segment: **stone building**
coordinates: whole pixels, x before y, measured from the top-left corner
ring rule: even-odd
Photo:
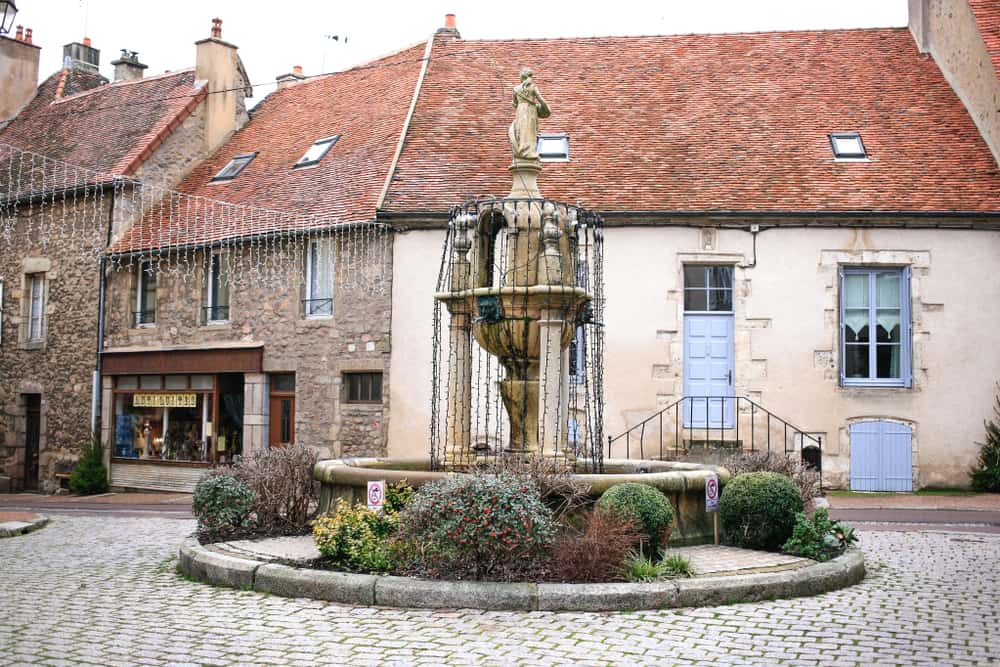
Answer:
[[[243,100],[250,90],[235,47],[222,41],[219,21],[209,39],[198,41],[195,68],[145,78],[137,54],[125,52],[115,63],[115,80],[109,81],[99,74],[100,52],[86,40],[64,46],[64,67],[37,85],[39,47],[27,42],[25,33],[14,39],[0,37],[0,70],[12,75],[3,79],[0,143],[0,220],[5,234],[0,246],[0,484],[4,488],[53,490],[66,478],[97,420],[93,386],[99,377],[99,314],[104,308],[102,274],[111,275],[111,265],[99,259],[110,240],[127,230],[137,215],[144,191],[172,185],[244,123],[247,116]]]

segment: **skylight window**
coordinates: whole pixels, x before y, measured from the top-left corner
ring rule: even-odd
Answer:
[[[333,135],[335,136],[317,140],[307,151],[294,166],[295,168],[317,164],[339,139],[341,135]]]
[[[569,158],[569,139],[567,134],[540,134],[538,140],[537,148],[540,159],[544,161],[567,161]]]
[[[219,172],[213,177],[212,182],[231,180],[238,176],[252,160],[256,157],[257,153],[253,153],[243,154],[234,156],[230,162]]]
[[[856,132],[849,133],[831,133],[829,137],[834,155],[835,159],[854,160],[864,160],[868,157],[861,138],[860,134]]]

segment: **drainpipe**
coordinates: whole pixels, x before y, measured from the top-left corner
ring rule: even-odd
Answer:
[[[91,431],[98,440],[99,438],[97,431],[97,420],[101,410],[102,384],[101,380],[102,362],[102,353],[104,348],[106,287],[106,255],[102,255],[99,262],[99,290],[97,338],[95,367],[92,379]],[[108,217],[105,248],[110,248],[118,183],[117,179],[112,188]]]

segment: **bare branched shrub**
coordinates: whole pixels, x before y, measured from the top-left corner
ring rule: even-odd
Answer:
[[[253,506],[254,534],[287,534],[308,531],[308,522],[317,505],[318,485],[312,478],[312,470],[318,459],[318,455],[312,448],[297,444],[282,448],[275,448],[250,454],[231,466],[215,469],[212,474],[233,476],[247,484],[257,496]]]
[[[814,498],[820,495],[819,481],[820,477],[816,471],[808,469],[796,454],[787,455],[780,453],[757,452],[736,454],[727,457],[720,463],[725,467],[735,476],[743,473],[763,471],[774,472],[791,478],[799,490],[807,513],[811,513],[814,508]]]
[[[555,519],[560,522],[577,513],[590,504],[590,485],[580,481],[566,464],[549,458],[539,457],[502,456],[480,468],[481,474],[507,474],[528,478],[539,491],[543,502],[552,510]]]
[[[640,537],[640,531],[635,523],[612,512],[597,508],[584,516],[582,530],[578,531],[569,529],[559,536],[552,547],[550,560],[546,577],[554,581],[571,582],[608,582],[625,580],[625,562]]]

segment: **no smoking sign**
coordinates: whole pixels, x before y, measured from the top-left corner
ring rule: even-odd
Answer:
[[[369,509],[377,512],[381,512],[384,506],[385,492],[385,480],[369,481],[367,485],[367,505]]]
[[[718,477],[714,475],[706,479],[705,486],[705,493],[706,511],[714,511],[718,509],[719,489]]]

